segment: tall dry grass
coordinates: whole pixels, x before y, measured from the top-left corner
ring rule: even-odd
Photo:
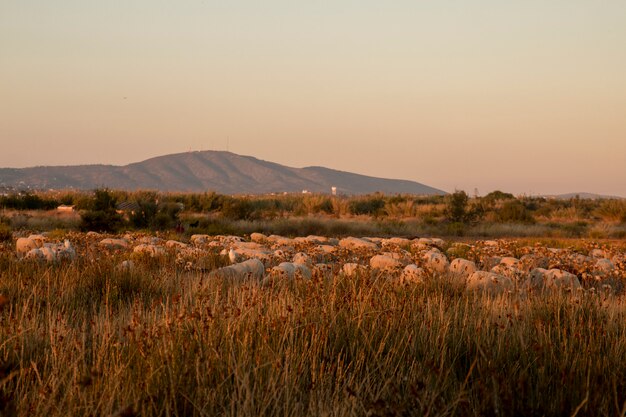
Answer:
[[[257,283],[210,280],[202,273],[182,272],[169,262],[139,262],[136,271],[116,271],[116,257],[51,266],[19,262],[6,255],[0,258],[0,293],[5,298],[0,313],[0,414],[45,416],[92,415],[248,415],[261,416],[290,415],[445,415],[472,416],[499,415],[624,415],[626,394],[626,312],[623,299],[591,293],[523,297],[515,295],[492,299],[458,290],[444,277],[435,277],[421,286],[394,287],[383,274],[350,278],[335,274],[320,280],[284,282],[265,287]]]

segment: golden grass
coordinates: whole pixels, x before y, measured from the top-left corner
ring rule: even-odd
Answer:
[[[299,280],[266,286],[253,282],[236,283],[207,279],[206,274],[183,272],[167,261],[139,262],[135,272],[116,271],[117,258],[104,257],[51,266],[20,262],[3,255],[0,264],[0,342],[0,415],[66,416],[71,415],[231,415],[236,416],[313,415],[440,415],[444,416],[523,415],[624,415],[626,400],[626,310],[623,298],[590,292],[493,298],[469,294],[456,288],[444,277],[434,277],[421,286],[394,287],[383,274],[347,278],[338,274],[310,281]]]

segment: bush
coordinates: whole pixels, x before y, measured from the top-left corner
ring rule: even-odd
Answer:
[[[601,202],[599,207],[595,210],[595,214],[602,218],[604,221],[615,222],[626,222],[626,200],[605,200]]]
[[[365,215],[378,216],[381,212],[385,205],[385,200],[381,197],[376,196],[376,197],[363,198],[350,201],[349,206],[349,212],[354,215]]]
[[[233,198],[229,198],[225,200],[221,208],[221,212],[223,216],[228,219],[235,220],[254,220],[260,218],[259,213],[256,212],[254,206],[250,200],[244,199]]]
[[[60,203],[56,200],[43,198],[33,194],[27,193],[23,194],[15,194],[0,197],[0,207],[5,209],[28,210],[50,210],[56,208]]]
[[[8,242],[12,240],[12,232],[11,228],[8,224],[2,223],[0,223],[0,242]]]
[[[501,208],[496,212],[496,217],[498,221],[502,222],[525,223],[534,223],[534,219],[523,203],[517,200],[513,200],[505,202]]]
[[[493,203],[499,200],[507,200],[514,199],[516,198],[512,195],[514,194],[507,193],[498,190],[491,192],[484,197],[482,198],[488,202],[489,202]]]
[[[123,223],[123,218],[116,210],[116,200],[107,189],[96,190],[94,197],[89,204],[90,208],[81,214],[81,223],[80,228],[84,231],[113,232],[119,230]]]

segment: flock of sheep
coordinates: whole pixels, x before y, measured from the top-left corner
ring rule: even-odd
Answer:
[[[310,278],[340,273],[350,277],[356,274],[378,273],[390,280],[402,284],[419,284],[432,277],[447,276],[453,283],[470,291],[479,291],[495,294],[517,291],[579,290],[600,288],[617,290],[626,276],[626,256],[623,251],[613,248],[602,248],[589,244],[587,250],[558,249],[537,245],[521,247],[510,241],[479,241],[471,243],[450,243],[434,238],[363,238],[349,237],[341,239],[316,236],[291,238],[253,233],[246,239],[236,236],[193,235],[188,243],[145,236],[104,237],[92,231],[74,240],[84,247],[90,245],[105,253],[114,252],[129,254],[128,258],[120,263],[119,268],[130,269],[134,268],[133,255],[159,258],[174,253],[176,262],[190,269],[202,264],[203,258],[218,251],[230,260],[231,265],[210,271],[209,276],[231,279],[252,279],[264,282],[279,279]],[[73,261],[78,255],[76,249],[68,239],[61,243],[46,242],[44,235],[33,235],[16,239],[16,256],[22,259],[34,259],[44,262]]]

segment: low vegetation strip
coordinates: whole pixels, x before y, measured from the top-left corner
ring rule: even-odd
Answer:
[[[618,243],[600,245],[590,242],[486,241],[457,243],[436,239],[359,239],[366,245],[341,245],[341,240],[320,236],[287,238],[254,234],[254,243],[236,236],[195,235],[188,241],[165,240],[146,234],[109,235],[72,233],[62,236],[39,235],[30,238],[40,248],[65,242],[61,250],[72,249],[73,256],[49,260],[18,255],[16,241],[0,245],[0,412],[4,415],[200,415],[440,415],[447,416],[522,415],[622,415],[626,410],[626,329],[624,245]],[[243,266],[226,274],[216,273],[232,263]]]

